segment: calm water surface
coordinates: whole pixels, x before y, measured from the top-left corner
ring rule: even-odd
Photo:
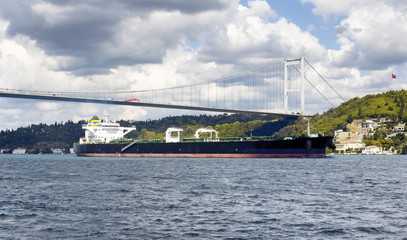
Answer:
[[[71,155],[26,155],[20,156],[0,155],[0,239],[407,239],[407,156],[335,156],[328,158],[304,159],[128,159],[106,158],[82,158]]]

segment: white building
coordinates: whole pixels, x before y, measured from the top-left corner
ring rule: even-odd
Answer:
[[[394,126],[393,130],[394,128],[394,131],[399,132],[404,132],[405,128],[405,123],[401,124],[402,123],[399,124],[395,126]]]
[[[362,135],[358,133],[346,132],[336,132],[335,137],[335,142],[336,150],[340,153],[344,153],[348,150],[359,151],[365,147],[365,145],[363,142],[363,137]]]
[[[373,131],[378,127],[378,123],[372,120],[367,120],[363,122],[362,121],[360,131],[363,136],[367,137],[369,134],[369,132]]]
[[[339,153],[344,153],[346,150],[351,149],[356,150],[360,150],[364,148],[365,146],[366,145],[362,142],[357,142],[351,141],[347,142],[343,141],[340,143],[335,143],[336,149]]]
[[[51,152],[52,150],[53,154],[63,154],[63,150],[59,148],[54,148],[56,149],[52,148],[51,147]]]
[[[26,149],[24,148],[17,148],[13,150],[12,154],[19,154],[17,155],[25,154],[26,153]]]
[[[383,154],[383,149],[381,147],[375,146],[366,146],[368,147],[364,147],[366,148],[362,150],[362,154],[370,154],[368,155],[377,154]]]

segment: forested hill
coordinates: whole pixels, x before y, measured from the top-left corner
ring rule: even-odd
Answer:
[[[206,127],[210,127],[219,131],[221,137],[237,137],[254,135],[255,136],[269,136],[283,127],[287,126],[289,123],[293,123],[295,119],[290,119],[278,120],[269,116],[234,114],[230,115],[224,114],[222,115],[176,116],[162,118],[157,120],[137,121],[127,121],[123,120],[119,121],[121,126],[136,126],[137,131],[130,133],[128,137],[143,139],[163,138],[167,128],[172,127],[179,127],[184,129],[183,137],[193,137],[194,132],[199,128]],[[0,131],[0,149],[7,148],[13,149],[19,147],[39,149],[62,148],[67,148],[72,147],[73,143],[78,141],[80,137],[84,137],[84,131],[81,126],[87,122],[83,120],[76,123],[69,121],[65,123],[45,124],[32,125],[27,127],[21,127],[15,130]]]
[[[391,128],[399,123],[403,123],[407,122],[407,90],[401,90],[399,91],[393,91],[377,94],[373,94],[360,98],[356,97],[343,103],[338,107],[329,109],[328,111],[320,115],[313,116],[311,122],[310,132],[328,135],[333,135],[335,130],[345,130],[348,124],[352,122],[355,119],[361,119],[363,120],[379,118],[385,118],[389,121],[387,127],[391,129]],[[274,135],[283,136],[307,134],[307,123],[304,119],[300,118],[295,123],[283,128]]]
[[[351,122],[355,119],[361,119],[384,118],[389,119],[392,124],[396,124],[400,122],[407,122],[407,111],[406,107],[407,95],[407,90],[401,90],[399,91],[391,91],[379,94],[373,94],[360,98],[356,97],[345,102],[338,107],[330,109],[324,114],[315,116],[312,121],[312,130],[324,133],[331,133],[337,129],[345,129],[347,124]]]

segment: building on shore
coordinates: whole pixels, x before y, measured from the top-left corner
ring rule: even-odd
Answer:
[[[363,135],[356,133],[348,132],[338,131],[336,132],[335,133],[335,140],[336,150],[340,153],[346,153],[344,152],[349,151],[360,152],[365,146],[365,145],[363,141]]]
[[[63,150],[59,148],[51,148],[52,153],[55,154],[63,154]]]
[[[362,154],[372,155],[379,154],[383,154],[383,148],[381,147],[376,146],[372,145],[373,146],[367,146],[362,150]]]
[[[13,150],[12,153],[13,154],[19,155],[26,154],[26,149],[24,148],[17,148]]]

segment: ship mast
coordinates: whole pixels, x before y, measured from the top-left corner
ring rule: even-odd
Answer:
[[[107,112],[105,108],[103,116],[105,120],[103,120],[107,123],[108,122],[108,118],[109,114]]]

